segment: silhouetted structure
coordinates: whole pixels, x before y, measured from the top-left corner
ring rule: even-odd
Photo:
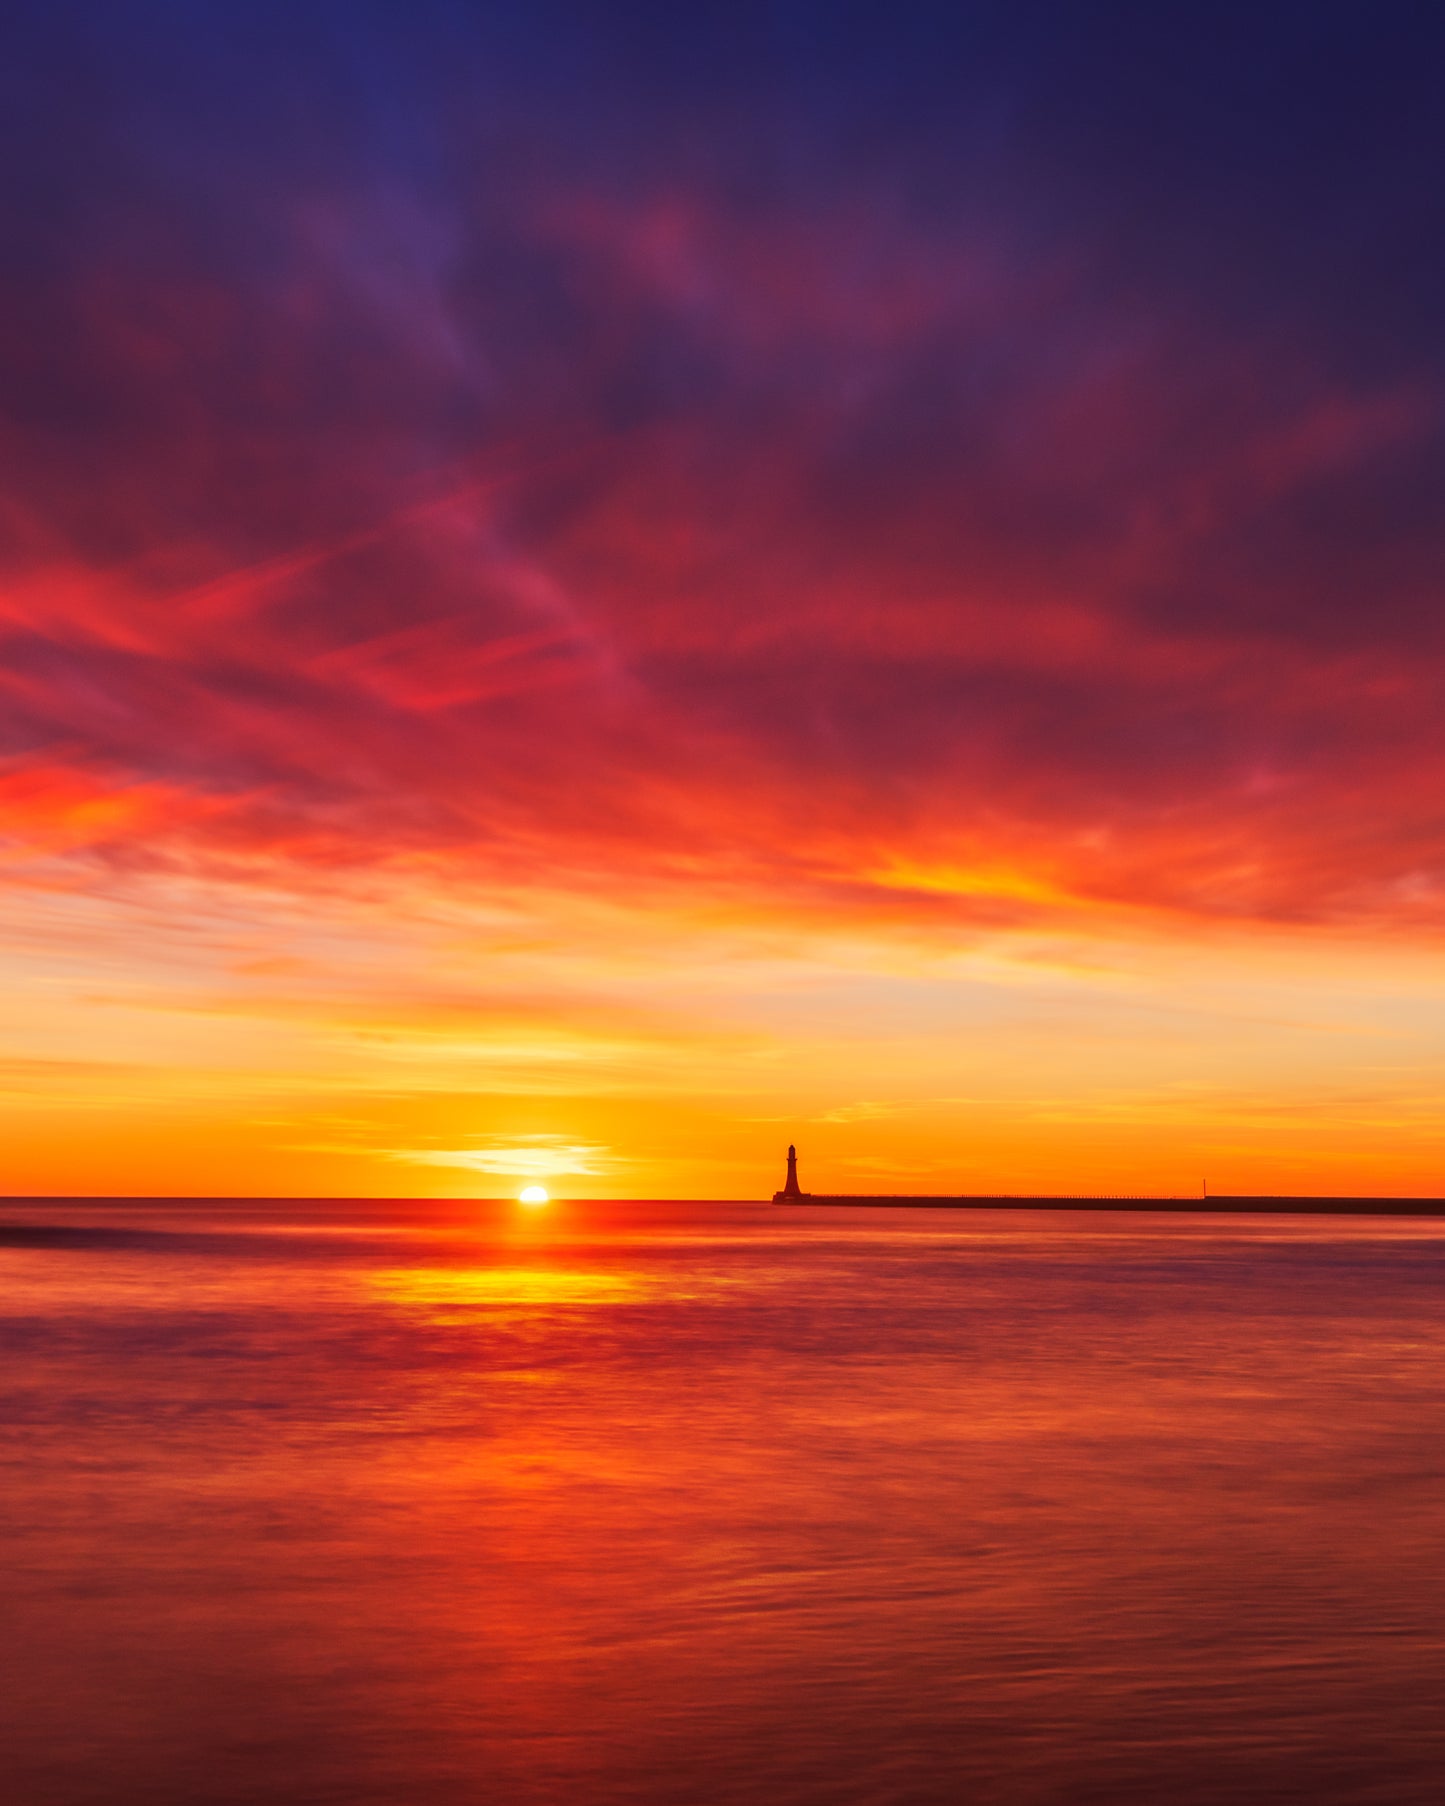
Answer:
[[[818,1206],[847,1206],[881,1208],[928,1208],[1158,1212],[1218,1215],[1261,1213],[1276,1214],[1423,1217],[1445,1218],[1445,1199],[1255,1196],[1208,1196],[1197,1198],[1176,1196],[1103,1194],[1047,1195],[992,1194],[954,1195],[811,1194],[799,1190],[796,1147],[788,1146],[786,1186],[773,1194],[773,1204],[803,1203]]]
[[[774,1202],[801,1200],[810,1196],[799,1189],[797,1174],[797,1158],[795,1145],[790,1144],[787,1153],[787,1175],[784,1188],[774,1194]]]

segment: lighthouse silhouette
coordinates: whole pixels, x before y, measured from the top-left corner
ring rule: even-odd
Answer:
[[[774,1194],[774,1203],[800,1199],[811,1195],[802,1192],[799,1187],[797,1173],[797,1156],[795,1146],[790,1144],[787,1153],[787,1176],[784,1188]]]

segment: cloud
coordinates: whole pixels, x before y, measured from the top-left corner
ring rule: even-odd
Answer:
[[[407,1164],[464,1170],[512,1178],[545,1179],[568,1177],[593,1177],[613,1171],[618,1163],[606,1146],[568,1143],[552,1137],[540,1137],[523,1146],[455,1150],[433,1149],[384,1149],[385,1158]]]
[[[61,855],[98,887],[143,864],[310,892],[332,872],[425,872],[439,892],[534,884],[640,908],[697,906],[931,928],[1145,909],[1186,917],[1439,925],[1445,840],[1433,803],[1445,771],[1434,714],[1445,659],[1438,591],[1444,388],[1433,344],[1397,335],[1388,360],[1360,349],[1373,295],[1346,309],[1270,262],[1182,274],[1129,237],[1125,195],[1087,216],[1054,204],[1071,186],[1044,133],[932,139],[901,102],[867,180],[840,180],[815,147],[849,142],[831,101],[809,118],[816,154],[795,156],[774,96],[739,137],[699,148],[652,89],[649,116],[676,158],[633,158],[584,105],[566,134],[499,103],[490,145],[509,179],[465,158],[428,166],[414,100],[454,92],[424,31],[396,54],[414,88],[379,166],[362,99],[323,151],[288,112],[278,147],[255,143],[246,119],[263,62],[216,74],[221,130],[198,138],[188,110],[76,120],[98,178],[87,189],[53,137],[41,158],[66,201],[64,243],[46,228],[55,196],[29,190],[3,339],[12,346],[7,555],[0,573],[0,823],[11,864]],[[439,143],[472,146],[440,104]],[[1104,137],[1075,153],[1114,166]]]

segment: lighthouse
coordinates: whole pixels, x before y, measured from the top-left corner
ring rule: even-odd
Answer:
[[[810,1195],[801,1192],[798,1184],[796,1147],[790,1144],[787,1153],[787,1176],[784,1188],[774,1194],[774,1203],[802,1200]]]

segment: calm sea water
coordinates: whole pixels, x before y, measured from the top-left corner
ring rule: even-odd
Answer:
[[[1411,1222],[846,1212],[703,1206],[47,1204],[0,1203],[0,1774],[10,1802],[951,1801],[1439,1801],[1445,1790],[1445,1225]]]

